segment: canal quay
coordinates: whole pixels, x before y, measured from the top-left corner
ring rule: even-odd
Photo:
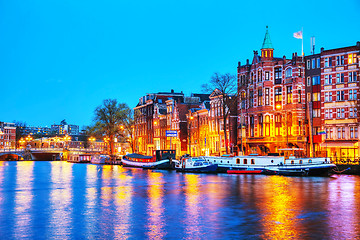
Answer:
[[[117,165],[78,164],[61,161],[0,161],[0,233],[2,239],[360,239],[360,177],[355,175],[334,175],[330,177],[291,177],[281,176],[179,173],[174,171],[127,168]]]

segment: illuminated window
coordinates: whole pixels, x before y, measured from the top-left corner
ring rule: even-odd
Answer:
[[[261,136],[262,138],[263,134],[263,116],[260,114],[258,118],[259,132],[259,136]]]
[[[265,134],[266,136],[270,136],[270,116],[268,115],[266,116],[265,117]]]
[[[265,105],[270,105],[270,89],[269,88],[265,88]]]
[[[251,164],[255,164],[255,160],[253,159],[251,159]]]
[[[293,102],[292,91],[292,86],[287,86],[287,103],[289,104]]]
[[[265,74],[265,80],[270,80],[269,74],[270,76],[269,71],[266,71]]]
[[[320,101],[320,94],[318,91],[317,93],[313,93],[313,101]]]
[[[275,117],[275,134],[276,136],[280,136],[281,134],[282,122],[282,118],[281,114],[276,114]]]
[[[282,89],[281,87],[279,88],[275,88],[275,102],[281,102],[282,100]]]

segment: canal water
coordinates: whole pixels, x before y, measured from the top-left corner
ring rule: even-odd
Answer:
[[[214,175],[177,173],[173,171],[148,170],[125,168],[121,166],[82,164],[75,164],[64,162],[0,162],[0,239],[7,239],[360,239],[360,176],[338,175],[331,177],[295,177],[248,175],[232,175],[222,174]]]

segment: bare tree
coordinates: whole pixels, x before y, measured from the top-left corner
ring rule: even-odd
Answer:
[[[238,91],[237,80],[236,76],[229,73],[222,74],[214,73],[210,80],[209,84],[205,84],[201,87],[205,90],[203,91],[209,92],[213,91],[217,89],[219,91],[215,91],[215,93],[220,100],[221,105],[222,109],[222,117],[224,129],[225,147],[227,155],[229,152],[229,140],[227,134],[227,121],[232,110],[236,109],[236,105],[238,96]]]
[[[129,116],[129,107],[124,103],[118,103],[116,99],[107,99],[103,101],[103,105],[98,106],[95,110],[94,125],[88,129],[91,129],[95,134],[99,134],[100,133],[104,135],[108,138],[109,152],[110,156],[114,154],[114,146],[115,138],[122,135],[123,131],[122,127],[124,123]]]

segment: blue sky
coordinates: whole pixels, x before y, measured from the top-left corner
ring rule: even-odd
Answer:
[[[360,39],[360,0],[332,1],[313,1],[308,0],[298,1],[202,1],[188,0],[176,1],[166,0],[162,1],[106,0],[99,1],[89,0],[0,0],[0,73],[2,101],[0,115],[0,121],[24,121],[31,126],[44,126],[59,122],[64,118],[69,123],[82,126],[91,124],[94,110],[104,99],[115,98],[133,108],[137,103],[139,98],[147,93],[171,90],[182,91],[186,94],[193,92],[201,92],[201,84],[208,82],[214,72],[235,74],[238,60],[244,63],[253,56],[253,50],[260,50],[267,24],[274,48],[274,55],[290,57],[293,52],[301,53],[301,40],[293,38],[293,33],[304,28],[304,54],[310,54],[310,36],[316,36],[316,53],[322,46],[326,49],[355,45]]]

